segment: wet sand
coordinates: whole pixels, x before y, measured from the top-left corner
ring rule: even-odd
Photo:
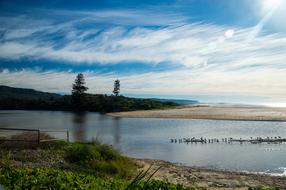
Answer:
[[[139,159],[134,159],[137,164],[144,170],[148,169],[151,164],[153,169],[149,172],[155,171],[158,167],[162,167],[152,178],[155,179],[186,185],[184,186],[200,187],[204,187],[211,190],[224,190],[233,189],[246,190],[251,187],[270,186],[275,187],[279,187],[282,189],[286,189],[286,177],[276,177],[267,175],[257,174],[252,174],[240,172],[221,171],[191,167],[173,164],[169,162],[159,160]]]
[[[172,118],[193,119],[204,119],[227,120],[241,120],[264,121],[286,121],[286,108],[265,107],[247,106],[181,106],[176,108],[171,109],[155,110],[137,111],[123,112],[109,113],[106,115],[117,117],[142,118]]]

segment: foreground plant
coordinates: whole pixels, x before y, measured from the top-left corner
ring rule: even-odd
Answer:
[[[177,185],[166,182],[151,180],[146,182],[141,180],[139,183],[134,183],[130,185],[129,181],[121,179],[106,179],[98,178],[94,176],[90,175],[86,175],[74,172],[60,170],[47,168],[11,168],[7,167],[0,170],[0,182],[4,187],[6,189],[13,189],[17,190],[24,189],[52,189],[59,190],[57,189],[66,190],[74,189],[85,190],[89,189],[104,190],[128,190],[132,189],[137,190],[148,190],[152,189],[157,190],[194,190],[197,188],[186,188],[181,185]]]

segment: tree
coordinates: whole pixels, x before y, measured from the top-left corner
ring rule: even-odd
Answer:
[[[89,88],[83,85],[85,85],[85,81],[84,77],[82,73],[79,73],[76,77],[76,78],[73,85],[72,86],[72,103],[75,109],[77,110],[81,110],[83,107],[83,105],[85,97],[85,93],[88,89]]]
[[[115,96],[119,96],[118,95],[120,92],[120,82],[118,79],[114,81],[114,88],[113,92]]]

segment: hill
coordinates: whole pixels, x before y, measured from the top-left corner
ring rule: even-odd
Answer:
[[[33,89],[17,88],[6,86],[1,86],[0,84],[0,98],[36,98],[49,98],[54,97],[52,98],[60,97],[61,95],[54,93],[49,93],[45,92],[37,91]]]

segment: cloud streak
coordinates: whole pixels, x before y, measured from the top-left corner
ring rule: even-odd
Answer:
[[[113,87],[113,81],[118,78],[121,80],[122,86],[121,90],[125,94],[135,94],[188,95],[196,95],[229,96],[233,95],[238,96],[256,96],[272,98],[274,100],[286,101],[284,94],[286,93],[286,82],[285,75],[286,69],[251,69],[249,68],[239,72],[235,71],[224,72],[226,71],[203,71],[199,72],[191,69],[177,70],[165,72],[152,72],[140,74],[126,75],[123,74],[119,75],[111,73],[107,74],[101,74],[93,72],[85,72],[87,84],[90,88],[89,92],[94,93],[105,93],[110,94]],[[9,85],[19,87],[34,88],[40,90],[52,92],[70,93],[71,85],[77,73],[68,72],[48,71],[45,72],[25,69],[17,71],[2,70],[0,73],[0,85]]]
[[[90,89],[95,89],[91,92],[106,93],[111,91],[114,78],[119,78],[122,82],[122,89],[124,93],[181,94],[236,95],[264,96],[281,100],[286,92],[286,82],[283,75],[286,69],[286,36],[282,34],[275,34],[259,35],[250,42],[248,39],[251,34],[252,28],[231,27],[202,23],[191,23],[181,16],[170,14],[155,16],[155,13],[149,10],[147,12],[126,10],[111,11],[84,11],[80,12],[60,11],[54,11],[53,14],[64,15],[60,21],[56,21],[49,17],[43,20],[34,18],[29,19],[31,25],[36,27],[22,28],[27,19],[22,17],[16,18],[0,18],[7,21],[0,29],[0,59],[7,60],[20,60],[24,58],[31,60],[39,60],[43,59],[61,61],[66,63],[83,65],[88,64],[101,64],[106,66],[128,62],[131,66],[137,62],[153,65],[165,63],[182,66],[175,70],[128,75],[112,73],[105,74],[89,71],[85,72]],[[26,70],[10,71],[4,68],[0,73],[0,83],[15,86],[29,87],[47,91],[68,93],[75,74],[70,72]],[[9,19],[13,19],[14,25],[10,24]]]
[[[29,29],[2,29],[4,32],[0,45],[0,58],[5,59],[19,59],[23,58],[36,59],[48,59],[80,64],[117,64],[121,62],[143,62],[153,64],[164,62],[169,62],[188,66],[207,65],[208,61],[218,66],[225,63],[235,65],[239,62],[250,66],[257,63],[266,65],[270,63],[281,64],[277,58],[286,54],[286,37],[281,35],[273,35],[259,36],[250,43],[248,43],[248,38],[253,28],[235,28],[235,35],[229,38],[224,37],[224,33],[230,28],[216,25],[197,23],[180,26],[171,26],[155,28],[141,27],[132,27],[132,28],[120,26],[83,28],[78,28],[91,24],[98,24],[89,18],[91,13],[88,12],[88,18],[68,22],[64,24],[46,26],[41,29],[33,31]],[[111,12],[106,15],[117,15],[124,14]],[[256,59],[250,64],[246,59]],[[100,17],[98,12],[95,17]],[[268,59],[264,59],[266,54]]]

